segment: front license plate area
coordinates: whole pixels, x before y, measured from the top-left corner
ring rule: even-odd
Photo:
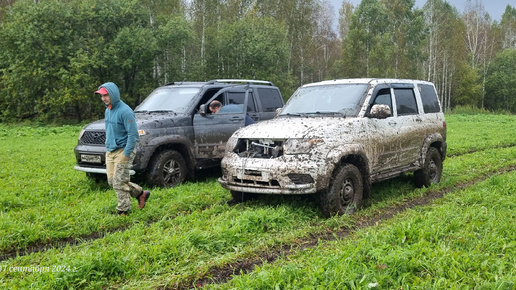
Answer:
[[[99,155],[93,155],[85,154],[81,154],[81,161],[87,163],[95,163],[99,164],[103,161],[101,161],[101,156]]]

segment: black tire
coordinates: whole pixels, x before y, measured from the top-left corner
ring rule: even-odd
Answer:
[[[166,187],[174,187],[184,182],[186,178],[188,169],[187,168],[185,160],[179,152],[172,150],[167,150],[154,157],[151,161],[147,175],[147,181],[151,186]]]
[[[343,164],[334,174],[329,188],[327,191],[320,193],[320,200],[323,213],[327,218],[335,215],[353,214],[357,208],[359,208],[361,204],[363,196],[363,181],[362,176],[357,167],[351,164]]]
[[[417,187],[427,187],[434,183],[439,183],[440,181],[443,167],[441,155],[437,149],[433,147],[430,147],[427,152],[426,156],[425,161],[422,168],[414,172],[414,181]]]
[[[237,191],[230,191],[231,194],[233,199],[232,199],[231,203],[241,203],[252,199],[256,197],[256,195],[252,193],[249,193]]]

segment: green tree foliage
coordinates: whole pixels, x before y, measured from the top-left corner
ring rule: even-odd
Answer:
[[[195,80],[199,74],[196,70],[198,66],[197,58],[195,53],[199,44],[191,25],[183,16],[176,15],[163,22],[158,29],[157,38],[159,51],[156,56],[157,60],[156,72],[155,76],[160,84],[167,83],[176,80]]]
[[[290,80],[288,70],[288,40],[286,37],[286,28],[269,17],[259,18],[250,16],[233,23],[225,23],[221,25],[221,30],[212,31],[209,46],[211,47],[207,65],[209,75],[215,75],[226,78],[263,79],[269,80],[278,85],[288,86]]]
[[[353,13],[353,9],[354,9],[353,5],[350,1],[346,0],[343,0],[343,2],[342,6],[339,10],[339,22],[340,36],[343,38],[347,38],[351,24],[351,20]]]
[[[157,46],[153,31],[149,25],[149,14],[141,6],[138,1],[129,1],[111,0],[107,1],[97,0],[87,0],[75,9],[76,15],[81,22],[81,27],[77,27],[77,33],[81,35],[85,33],[87,37],[77,39],[78,46],[82,48],[82,52],[87,55],[86,63],[84,68],[86,73],[90,75],[94,81],[84,85],[84,96],[89,96],[89,100],[98,103],[97,99],[92,97],[92,89],[104,82],[111,81],[117,83],[121,90],[121,98],[130,105],[134,106],[142,100],[156,84],[153,79],[154,56],[157,50]],[[76,4],[70,4],[73,8]]]
[[[381,43],[388,41],[383,36],[386,32],[385,25],[388,21],[388,15],[379,0],[364,0],[359,5],[352,17],[351,26],[349,30],[348,38],[344,41],[342,55],[339,64],[340,68],[337,73],[342,77],[369,77],[376,74],[376,67],[372,62],[371,58],[376,48],[381,47]],[[375,55],[383,54],[384,50],[379,50]],[[386,75],[376,75],[376,77],[385,76]],[[385,46],[386,50],[390,46]],[[375,70],[373,73],[371,70]]]
[[[508,5],[503,15],[502,14],[502,19],[500,25],[502,28],[503,33],[502,44],[504,49],[509,48],[516,48],[516,8],[512,7]]]
[[[504,110],[512,112],[516,112],[516,49],[506,49],[497,56],[487,73],[486,84],[486,100],[485,105],[488,110]]]
[[[458,71],[457,81],[458,85],[455,91],[456,96],[455,96],[453,105],[469,106],[476,107],[480,104],[481,99],[482,95],[482,86],[479,80],[479,74],[472,67],[465,63],[464,62]]]
[[[398,78],[422,78],[421,66],[419,65],[424,59],[422,53],[425,42],[427,38],[427,32],[424,21],[423,11],[419,10],[413,9],[415,0],[391,0],[389,1],[384,1],[388,17],[387,29],[390,37],[388,45],[390,47],[387,61],[389,69],[389,75]]]
[[[73,40],[76,37],[71,29],[76,23],[71,9],[65,4],[57,2],[44,2],[35,6],[32,2],[20,1],[15,4],[9,13],[4,15],[5,19],[2,26],[0,40],[2,67],[1,77],[2,83],[2,115],[7,117],[26,118],[31,118],[39,113],[50,114],[57,104],[56,113],[62,113],[63,107],[59,105],[61,96],[56,96],[55,92],[59,89],[58,84],[63,71],[67,71],[69,67],[68,58],[74,53]]]
[[[363,77],[385,77],[426,79],[435,83],[445,109],[458,105],[471,105],[489,108],[514,110],[510,94],[498,92],[493,84],[509,82],[505,68],[513,66],[514,59],[500,52],[504,49],[515,49],[516,9],[508,5],[500,23],[491,21],[490,17],[474,6],[461,14],[445,0],[428,0],[422,10],[416,9],[413,0],[363,0],[356,8],[345,0],[340,10],[340,40],[333,24],[333,9],[326,0],[103,0],[45,0],[0,0],[0,121],[17,121],[25,119],[52,120],[56,118],[72,118],[79,121],[102,117],[104,106],[92,93],[102,82],[113,81],[120,86],[123,100],[134,107],[155,87],[172,81],[185,80],[197,81],[219,78],[250,78],[270,80],[279,86],[287,98],[300,84],[332,78]]]
[[[424,58],[421,52],[426,38],[426,33],[422,11],[412,9],[415,1],[409,0],[386,1],[374,0],[363,0],[353,15],[348,37],[344,41],[341,60],[336,71],[345,77],[391,77],[418,78],[422,75],[420,66],[415,65],[423,62]]]
[[[114,81],[122,88],[122,97],[130,104],[134,105],[140,100],[142,94],[147,94],[152,84],[147,85],[147,89],[143,92],[147,80],[152,80],[153,58],[157,47],[151,31],[147,26],[148,17],[135,1],[114,1],[90,0],[75,4],[50,0],[36,3],[32,1],[19,1],[13,5],[2,26],[0,45],[2,49],[0,54],[3,61],[1,69],[2,116],[6,119],[23,119],[38,116],[46,120],[73,114],[78,120],[101,111],[102,106],[92,93],[97,86],[106,81]]]
[[[424,11],[428,33],[427,45],[423,50],[427,57],[423,63],[424,79],[430,80],[435,84],[445,110],[449,109],[452,104],[452,96],[458,95],[455,91],[458,87],[458,70],[468,61],[465,43],[462,36],[465,35],[465,26],[456,10],[448,3],[442,0],[430,0],[425,4]]]
[[[340,44],[337,38],[335,30],[332,25],[334,8],[327,1],[309,0],[287,0],[283,1],[271,0],[262,0],[260,1],[248,1],[253,3],[250,12],[257,17],[270,17],[283,24],[286,28],[286,36],[288,40],[288,67],[289,73],[297,79],[296,86],[302,84],[327,78],[330,70],[333,64],[338,58]]]

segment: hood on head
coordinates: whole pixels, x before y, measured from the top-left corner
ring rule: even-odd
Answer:
[[[103,84],[98,88],[99,90],[103,87],[107,90],[110,96],[111,103],[112,107],[115,107],[120,101],[120,93],[118,88],[117,85],[112,82],[108,82]]]

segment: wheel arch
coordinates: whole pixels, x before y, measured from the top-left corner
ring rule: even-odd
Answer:
[[[355,150],[351,151],[342,152],[339,156],[335,156],[333,164],[331,168],[331,176],[328,180],[328,188],[330,183],[334,176],[341,166],[345,164],[351,164],[358,168],[362,176],[363,190],[363,197],[366,198],[370,197],[371,182],[370,169],[369,171],[370,166],[369,161],[364,152],[358,148],[355,148]],[[331,158],[330,154],[328,157]]]
[[[446,156],[446,143],[442,135],[438,133],[433,133],[429,135],[424,139],[422,147],[421,147],[419,163],[421,166],[424,164],[428,150],[431,146],[437,149],[441,156],[441,159],[443,162]]]
[[[187,165],[188,171],[188,178],[193,179],[195,172],[195,158],[192,148],[191,142],[187,138],[180,136],[169,136],[165,137],[156,138],[152,139],[146,147],[147,148],[144,153],[141,164],[146,170],[151,160],[163,152],[167,150],[174,150],[180,153],[183,157]]]

